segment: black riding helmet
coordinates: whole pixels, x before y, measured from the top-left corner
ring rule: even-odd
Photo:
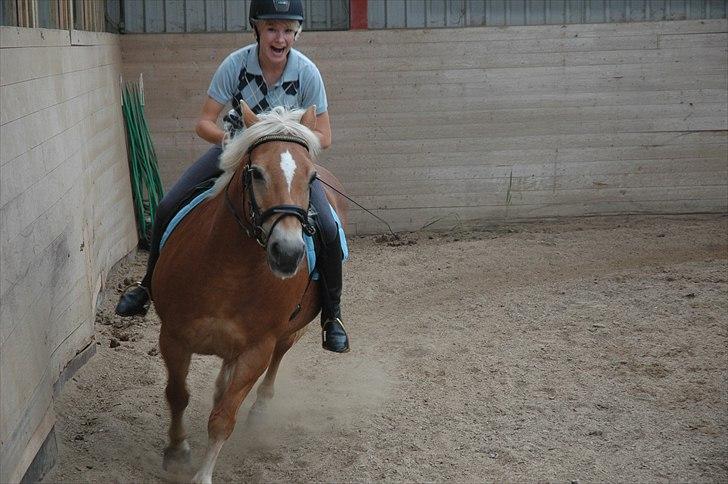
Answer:
[[[303,23],[304,17],[304,12],[302,0],[252,0],[250,4],[249,15],[249,20],[251,27],[255,28],[254,21],[263,20],[294,20]]]

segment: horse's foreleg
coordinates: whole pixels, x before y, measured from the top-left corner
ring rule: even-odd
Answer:
[[[264,379],[258,387],[255,402],[249,412],[246,424],[251,425],[264,414],[266,405],[274,397],[274,384],[281,361],[286,352],[300,339],[305,332],[305,327],[285,338],[279,341],[276,345],[272,358],[265,375]]]
[[[183,421],[183,413],[189,401],[189,392],[186,386],[186,379],[190,365],[191,353],[162,331],[160,335],[160,352],[166,365],[168,373],[168,381],[166,389],[166,397],[170,408],[171,420],[169,431],[169,444],[164,452],[163,467],[166,471],[175,464],[189,462],[190,452],[189,445],[186,440],[187,436]]]
[[[248,350],[231,363],[232,369],[232,375],[228,384],[222,391],[213,408],[208,423],[209,444],[201,467],[194,477],[192,482],[199,483],[212,483],[212,475],[216,461],[224,443],[228,439],[234,428],[238,409],[256,381],[265,370],[269,363],[274,346],[274,342],[270,341]]]

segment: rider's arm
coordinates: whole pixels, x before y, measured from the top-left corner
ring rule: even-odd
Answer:
[[[218,127],[217,122],[218,118],[224,107],[225,106],[208,96],[202,108],[201,115],[197,122],[195,131],[198,136],[207,141],[214,144],[222,144],[225,133],[222,129]]]
[[[331,146],[332,140],[330,123],[328,111],[326,111],[316,116],[316,126],[313,131],[316,133],[320,140],[322,149],[325,149]]]

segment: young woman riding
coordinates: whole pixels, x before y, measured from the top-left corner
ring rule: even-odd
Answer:
[[[323,149],[331,146],[331,133],[326,94],[322,78],[315,64],[292,47],[300,33],[304,16],[302,0],[251,0],[249,20],[255,32],[257,42],[231,53],[218,68],[212,79],[196,128],[196,134],[214,145],[187,170],[160,202],[153,230],[146,275],[138,286],[124,293],[116,307],[117,315],[126,316],[146,313],[149,305],[152,274],[159,255],[159,244],[166,227],[181,203],[195,187],[222,174],[217,162],[226,136],[230,136],[242,128],[241,100],[245,102],[256,114],[277,106],[306,109],[315,105],[316,113],[316,126],[314,131],[320,140]],[[349,351],[349,341],[341,319],[340,301],[342,286],[342,252],[337,224],[333,218],[321,183],[317,179],[311,186],[310,202],[318,215],[318,224],[324,248],[317,262],[322,284],[322,347],[335,352]],[[233,108],[224,118],[228,133],[218,127],[217,121],[225,106],[229,101]]]

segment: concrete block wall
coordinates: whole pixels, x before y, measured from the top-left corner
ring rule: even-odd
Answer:
[[[119,85],[121,59],[118,35],[88,32],[0,27],[0,264],[0,443],[0,483],[20,480],[53,426],[53,388],[63,370],[94,343],[94,322],[96,299],[111,266],[136,247],[136,239]]]
[[[333,145],[320,160],[342,179],[350,194],[391,222],[395,230],[415,230],[425,226],[445,229],[463,221],[500,221],[602,214],[719,212],[728,211],[728,156],[727,117],[728,27],[725,19],[553,26],[329,32],[304,32],[297,47],[318,64],[326,82],[333,132]],[[122,37],[123,67],[129,77],[144,72],[147,108],[165,182],[168,187],[186,167],[204,152],[207,144],[196,137],[193,128],[213,72],[228,53],[254,40],[249,33],[131,35]],[[354,206],[349,233],[382,232],[384,227]]]

